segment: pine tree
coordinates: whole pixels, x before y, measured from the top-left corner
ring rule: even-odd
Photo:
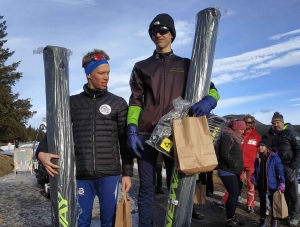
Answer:
[[[4,44],[8,41],[3,39],[7,36],[6,30],[7,28],[5,19],[2,22],[3,16],[0,16],[0,82],[1,80],[0,87],[0,140],[5,141],[12,141],[17,138],[19,134],[24,132],[25,126],[30,118],[32,118],[36,111],[29,111],[32,106],[29,99],[18,99],[20,93],[13,93],[12,88],[20,79],[22,77],[22,73],[16,71],[16,70],[20,63],[20,61],[7,65],[5,64],[9,57],[11,57],[14,53],[14,51],[10,52],[9,48],[4,48]]]

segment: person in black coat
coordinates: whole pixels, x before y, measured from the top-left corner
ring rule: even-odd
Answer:
[[[84,85],[83,90],[80,94],[70,96],[70,108],[74,146],[76,169],[76,180],[78,191],[78,202],[82,211],[79,213],[78,226],[90,226],[93,206],[95,197],[98,197],[100,205],[100,218],[102,226],[114,226],[114,221],[119,189],[120,174],[122,174],[122,192],[128,192],[131,186],[131,179],[133,172],[133,160],[126,145],[126,120],[128,107],[126,101],[122,98],[113,94],[107,90],[107,86],[109,79],[110,67],[108,62],[109,56],[102,50],[95,49],[84,56],[82,60],[82,65],[88,82]],[[50,159],[56,159],[61,157],[48,151],[47,135],[40,142],[36,152],[36,156],[44,166],[48,174],[53,177],[59,173],[60,166],[53,164]]]
[[[238,220],[235,214],[238,198],[242,186],[242,182],[240,176],[243,170],[243,158],[242,149],[240,145],[243,140],[242,135],[246,129],[246,125],[244,121],[240,120],[233,120],[225,126],[220,140],[219,149],[219,159],[218,174],[228,192],[228,198],[226,202],[226,214],[227,218],[226,222],[226,226],[241,226],[245,224]]]
[[[286,183],[285,197],[288,207],[289,216],[287,219],[287,224],[290,226],[297,226],[299,221],[300,215],[300,201],[298,191],[298,173],[300,161],[300,137],[298,133],[294,130],[292,125],[288,123],[284,123],[283,116],[279,112],[275,112],[272,118],[272,130],[273,128],[272,147],[277,149],[278,153],[284,167],[284,172]]]

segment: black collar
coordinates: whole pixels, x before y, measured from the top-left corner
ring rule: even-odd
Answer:
[[[172,52],[162,53],[157,53],[156,50],[154,50],[153,55],[156,59],[165,59],[170,57],[174,55],[173,50],[170,51]]]
[[[107,90],[107,89],[102,90],[100,89],[92,89],[88,87],[88,84],[85,84],[83,87],[85,93],[92,97],[93,98],[97,98],[99,96],[104,94]]]

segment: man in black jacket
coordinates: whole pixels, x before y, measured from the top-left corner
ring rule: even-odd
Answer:
[[[130,178],[133,174],[133,159],[128,155],[126,143],[126,119],[128,106],[125,100],[107,91],[110,68],[108,63],[109,57],[103,50],[95,50],[88,53],[83,57],[82,66],[84,68],[88,83],[84,85],[82,93],[76,95],[70,96],[70,102],[72,126],[75,148],[74,148],[76,160],[76,176],[78,192],[78,201],[82,212],[79,216],[78,222],[78,226],[89,226],[91,222],[91,212],[96,194],[101,202],[100,213],[101,225],[106,226],[113,226],[115,213],[115,209],[118,196],[119,175],[122,173],[122,191],[128,192],[131,186],[131,180]],[[45,136],[38,146],[36,153],[37,158],[41,161],[49,175],[53,177],[61,167],[50,162],[52,158],[61,158],[57,155],[48,153],[47,136]],[[122,166],[120,162],[120,154],[121,152]]]
[[[300,161],[300,138],[298,133],[293,129],[292,125],[288,123],[284,125],[284,120],[282,115],[278,112],[275,112],[272,118],[272,128],[274,134],[272,138],[272,146],[278,150],[278,154],[281,159],[283,166],[284,164],[285,184],[286,188],[285,193],[285,197],[288,207],[289,214],[288,223],[289,226],[297,226],[300,215],[300,202],[298,192],[298,179],[297,179]]]

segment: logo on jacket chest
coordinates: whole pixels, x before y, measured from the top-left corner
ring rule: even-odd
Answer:
[[[169,71],[174,72],[184,72],[184,69],[182,68],[178,68],[174,67]]]
[[[99,109],[100,113],[104,115],[107,115],[111,113],[111,107],[109,105],[105,104],[104,104],[100,106]]]
[[[257,144],[257,143],[256,139],[250,139],[249,141],[248,139],[248,144],[251,145],[252,145],[256,146]]]

